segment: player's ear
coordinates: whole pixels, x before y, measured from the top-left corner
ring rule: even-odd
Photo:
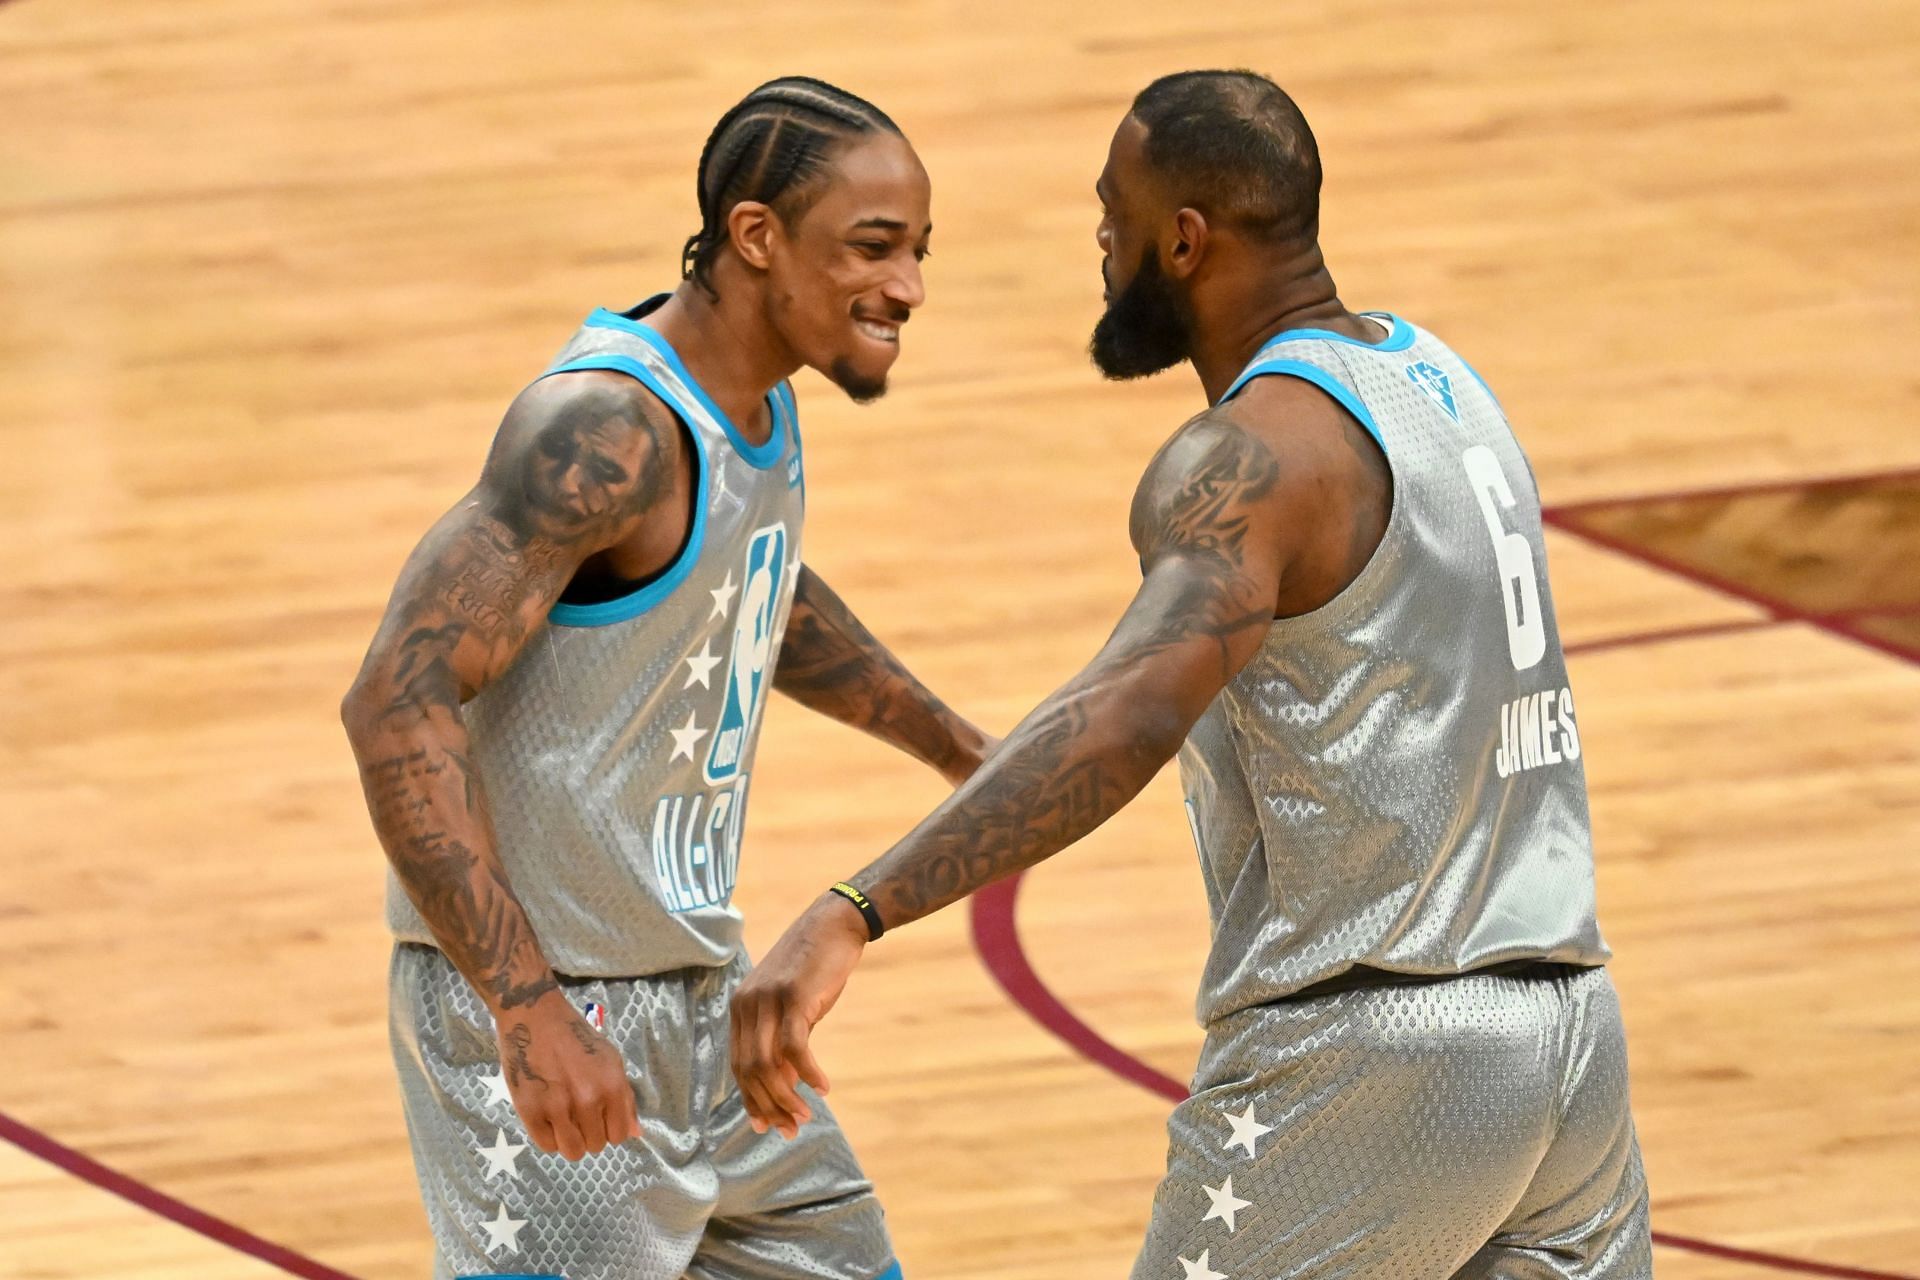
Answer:
[[[739,201],[728,214],[728,233],[733,247],[748,264],[758,270],[766,270],[770,263],[772,239],[778,232],[778,219],[770,205],[756,201]]]
[[[1182,207],[1174,216],[1173,239],[1167,250],[1168,273],[1175,278],[1186,278],[1196,270],[1205,253],[1209,230],[1205,217],[1201,212],[1190,207]]]

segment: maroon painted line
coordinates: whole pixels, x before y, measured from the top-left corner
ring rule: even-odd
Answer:
[[[1017,899],[1024,871],[972,895],[970,906],[973,941],[985,967],[1014,1001],[1047,1031],[1115,1074],[1177,1103],[1189,1097],[1189,1090],[1111,1043],[1080,1019],[1046,987],[1024,954],[1017,927]],[[1687,1236],[1653,1231],[1654,1244],[1784,1272],[1842,1280],[1920,1280],[1917,1276],[1844,1266],[1741,1248]]]
[[[1678,490],[1667,492],[1581,500],[1575,503],[1557,504],[1548,510],[1550,515],[1576,514],[1599,509],[1647,505],[1674,500],[1687,500],[1707,498],[1756,496],[1802,489],[1914,479],[1920,478],[1920,466],[1859,473],[1740,483]]]
[[[1776,617],[1724,620],[1622,634],[1566,644],[1562,651],[1568,655],[1592,653],[1624,647],[1648,645],[1674,640],[1738,633],[1781,625],[1784,620]]]
[[[1561,508],[1543,511],[1543,520],[1550,526],[1713,591],[1763,608],[1779,620],[1800,622],[1906,662],[1920,661],[1915,656],[1896,644],[1856,630],[1834,617],[1800,609],[1784,601],[1761,593],[1739,583],[1673,559],[1663,553],[1599,530],[1590,529],[1564,515]]]
[[[0,1111],[0,1138],[47,1162],[66,1173],[196,1233],[305,1280],[354,1280],[349,1276],[188,1205],[106,1166]]]

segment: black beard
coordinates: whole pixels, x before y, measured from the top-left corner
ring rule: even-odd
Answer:
[[[884,396],[889,388],[885,374],[876,379],[865,378],[854,370],[851,360],[842,357],[834,362],[829,372],[830,380],[839,387],[857,404],[869,404]]]
[[[1191,346],[1191,320],[1186,307],[1162,271],[1157,246],[1150,246],[1143,256],[1140,267],[1124,290],[1111,300],[1093,332],[1088,352],[1103,376],[1115,380],[1136,379],[1161,372],[1188,358]]]

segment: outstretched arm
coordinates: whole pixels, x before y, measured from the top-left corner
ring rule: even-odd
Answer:
[[[887,854],[851,879],[890,929],[917,919],[1066,847],[1119,811],[1171,757],[1200,715],[1260,646],[1273,619],[1283,562],[1279,517],[1280,463],[1259,438],[1217,411],[1190,424],[1151,467],[1136,498],[1133,533],[1145,573],[1140,590],[1094,661],[1031,712],[973,777]],[[792,1133],[811,1113],[794,1084],[803,1079],[824,1092],[827,1082],[806,1047],[811,1027],[831,1008],[870,934],[861,913],[843,897],[829,892],[815,903],[764,958],[734,998],[734,1067],[754,1122]]]
[[[789,621],[776,668],[774,687],[808,708],[863,731],[925,763],[957,785],[975,771],[993,740],[952,710],[921,683],[857,619],[832,589],[811,568],[801,567]]]
[[[662,503],[679,449],[676,425],[611,374],[571,374],[535,383],[510,409],[478,486],[430,530],[408,560],[341,715],[357,758],[373,823],[399,880],[445,954],[474,987],[496,1019],[506,1080],[531,1137],[541,1148],[575,1157],[636,1133],[631,1094],[616,1050],[588,1030],[565,1000],[498,855],[482,782],[470,762],[461,703],[502,674],[540,628],[552,604],[582,561],[633,532]]]

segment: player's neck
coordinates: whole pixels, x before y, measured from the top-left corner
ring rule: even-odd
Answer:
[[[1343,306],[1317,243],[1284,255],[1213,273],[1196,303],[1196,312],[1203,317],[1219,317],[1218,322],[1197,324],[1191,360],[1211,404],[1218,400],[1259,350],[1281,332],[1298,329],[1323,329],[1371,343],[1380,339],[1378,327]]]
[[[647,320],[671,344],[692,376],[739,429],[753,438],[772,425],[761,418],[760,406],[773,387],[797,370],[798,364],[758,318],[748,316],[744,292],[735,288],[716,300],[692,281],[685,281]]]

